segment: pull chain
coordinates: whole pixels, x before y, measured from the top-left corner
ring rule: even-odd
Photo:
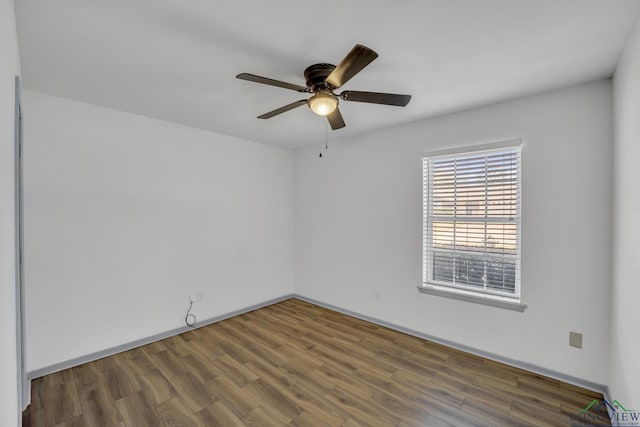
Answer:
[[[325,150],[328,150],[328,122],[325,122]]]
[[[328,150],[328,124],[326,121],[324,126],[325,132],[325,151]],[[319,157],[322,158],[323,156],[322,149],[319,154]]]

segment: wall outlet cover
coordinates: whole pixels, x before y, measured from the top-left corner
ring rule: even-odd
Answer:
[[[580,348],[582,348],[582,337],[583,339],[582,333],[573,332],[569,332],[569,345],[573,347]]]

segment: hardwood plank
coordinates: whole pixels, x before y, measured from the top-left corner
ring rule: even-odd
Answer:
[[[203,409],[214,403],[214,399],[210,395],[210,391],[206,385],[198,379],[196,375],[189,371],[176,376],[172,381],[172,383],[175,389],[182,398],[186,404],[190,407],[193,412],[199,412]]]
[[[386,426],[394,426],[401,422],[387,411],[373,405],[369,399],[362,399],[338,387],[331,392],[324,396],[328,401],[339,408],[343,411],[350,414],[353,419],[365,425]]]
[[[437,373],[437,371],[431,368],[408,359],[404,359],[401,357],[382,351],[376,354],[376,359],[380,360],[399,369],[406,371],[408,373],[424,377],[434,377]]]
[[[216,401],[214,404],[202,410],[199,414],[207,426],[218,427],[244,427],[247,425],[229,410],[221,401]]]
[[[163,341],[168,350],[176,357],[181,358],[189,355],[193,352],[190,347],[190,343],[183,338],[183,335],[176,335],[178,336],[169,337]]]
[[[81,415],[81,410],[79,398],[75,384],[73,381],[61,383],[57,390],[52,390],[53,394],[57,395],[57,403],[54,407],[54,417],[57,423],[69,421],[75,417]]]
[[[316,371],[321,365],[317,367],[313,366],[310,366],[303,362],[298,365],[295,360],[292,364],[283,366],[281,369],[285,372],[293,383],[299,385],[308,390],[316,395],[323,395],[329,392],[333,388],[335,387],[335,384]]]
[[[141,388],[130,369],[123,363],[121,358],[105,358],[105,368],[103,372],[103,376],[107,387],[114,401],[141,390]]]
[[[122,420],[116,409],[115,404],[108,390],[103,387],[99,387],[79,395],[82,413],[87,425],[100,427],[104,427],[118,425]]]
[[[261,399],[237,386],[234,382],[222,375],[206,383],[209,390],[210,395],[217,400],[221,400],[230,411],[237,417],[241,419],[253,409],[262,403]]]
[[[566,419],[562,420],[553,414],[556,413],[543,409],[545,408],[514,401],[509,413],[511,418],[534,426],[564,426],[571,425],[569,416],[567,415]]]
[[[419,396],[420,392],[414,388],[401,383],[399,383],[374,369],[363,367],[358,369],[354,374],[354,376],[368,385],[376,388],[379,390],[384,391],[394,396],[409,402],[413,402]]]
[[[167,350],[167,348],[164,342],[162,341],[155,341],[157,342],[150,343],[141,347],[140,347],[146,354],[150,355],[163,351]]]
[[[532,425],[522,420],[516,419],[508,414],[503,413],[499,411],[494,411],[489,408],[483,407],[473,404],[468,405],[464,403],[460,413],[468,414],[475,425],[498,426],[496,425],[505,426],[513,425],[522,426],[540,427],[544,424]]]
[[[569,424],[571,416],[594,399],[603,400],[602,394],[401,333],[294,299],[280,303],[35,380],[32,384],[32,404],[23,414],[24,427],[136,426],[346,426],[461,427],[483,425],[553,426]]]
[[[191,409],[181,397],[177,396],[161,404],[156,407],[157,411],[162,422],[167,427],[182,427],[186,426],[193,427],[207,427],[208,425],[200,415],[199,413],[194,413]]]
[[[295,427],[335,427],[341,424],[334,424],[328,423],[325,419],[312,414],[308,412],[304,411],[288,424],[288,426]]]
[[[45,416],[43,408],[31,408],[31,407],[23,412],[22,420],[23,426],[42,427],[46,426]]]
[[[137,392],[117,400],[115,403],[121,418],[127,426],[146,427],[156,427],[161,424],[159,416],[154,406],[145,396],[142,392]]]
[[[350,416],[342,425],[342,427],[364,427],[365,425],[360,423],[356,421],[352,418]]]
[[[292,383],[293,378],[288,375],[286,371],[281,368],[260,360],[256,360],[244,365],[255,374],[257,378],[260,378],[274,386],[280,388],[289,387]]]
[[[464,402],[466,395],[463,393],[459,393],[434,384],[429,385],[421,388],[421,394],[416,398],[416,402],[428,406],[430,402],[438,401],[457,409],[461,408]]]
[[[184,363],[188,365],[191,370],[200,375],[204,381],[204,372],[200,372],[201,368],[209,372],[214,377],[224,374],[220,369],[216,367],[216,359],[226,355],[219,348],[211,343],[209,346],[207,342],[196,341],[191,342],[192,354],[182,359]],[[195,359],[194,363],[196,363],[196,368],[189,364],[193,359]]]
[[[222,371],[226,377],[236,383],[240,387],[242,387],[249,383],[258,379],[258,376],[244,365],[233,358],[228,356],[224,356],[216,359],[216,367]]]
[[[127,365],[133,374],[141,374],[145,372],[154,366],[153,364],[145,352],[144,352],[140,347],[129,351],[125,353],[126,361]]]
[[[238,335],[244,337],[248,342],[272,349],[274,349],[282,345],[281,340],[276,339],[273,335],[273,331],[270,333],[254,327],[247,325],[247,323],[236,318],[233,318],[228,320],[231,322],[229,326],[235,328]]]
[[[77,391],[80,394],[93,390],[100,386],[100,381],[101,373],[99,372],[95,363],[88,363],[72,368]]]
[[[190,372],[197,376],[200,381],[204,383],[213,379],[217,376],[222,375],[223,371],[218,368],[215,363],[210,361],[198,353],[194,353],[182,358],[182,362],[187,366]]]
[[[364,399],[370,399],[374,390],[358,381],[354,380],[353,376],[349,373],[345,373],[328,366],[323,366],[315,371],[314,371],[333,383],[332,390],[339,387],[355,396]],[[328,395],[332,393],[329,391]]]
[[[478,421],[478,418],[462,411],[458,408],[440,400],[432,399],[434,400],[421,400],[416,402],[416,405],[426,412],[429,422],[442,422],[449,423],[458,427],[469,427],[481,425],[486,425]]]
[[[276,411],[276,418],[270,414],[262,407],[257,407],[244,417],[243,420],[247,426],[266,427],[279,427],[290,424],[286,421],[287,417],[283,422],[282,415]]]
[[[153,354],[149,357],[153,364],[157,368],[170,380],[188,370],[181,362],[180,360],[167,350],[163,350]]]
[[[283,393],[284,390],[280,390],[279,388],[272,386],[269,382],[262,379],[259,379],[249,384],[248,384],[246,388],[262,398],[265,403],[263,406],[268,406],[287,416],[291,420],[300,414],[303,410],[298,404]]]
[[[162,373],[160,370],[154,367],[141,374],[136,375],[138,382],[142,387],[142,391],[147,399],[149,399],[154,405],[158,405],[178,395],[177,392],[168,380]]]
[[[83,427],[85,426],[84,421],[82,416],[76,416],[71,419],[58,424],[54,427]]]
[[[349,415],[339,410],[322,399],[320,394],[310,391],[306,388],[306,384],[293,384],[282,390],[282,393],[302,409],[302,413],[293,419],[299,419],[303,412],[308,414],[301,418],[307,420],[314,418],[319,418],[323,419],[325,423],[332,425],[338,425]]]

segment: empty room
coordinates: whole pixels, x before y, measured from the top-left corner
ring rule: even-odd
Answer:
[[[538,0],[278,1],[0,0],[0,426],[145,426],[640,426],[640,189],[640,0]]]

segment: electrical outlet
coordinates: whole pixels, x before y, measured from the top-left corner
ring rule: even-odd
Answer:
[[[200,292],[191,294],[189,294],[188,299],[189,297],[189,302],[192,303],[201,302],[203,298],[203,293],[201,290]]]
[[[569,332],[569,345],[573,347],[580,348],[582,348],[582,340],[583,336],[582,333],[573,332]]]
[[[378,291],[374,291],[374,298],[376,301],[380,301],[380,292]]]

